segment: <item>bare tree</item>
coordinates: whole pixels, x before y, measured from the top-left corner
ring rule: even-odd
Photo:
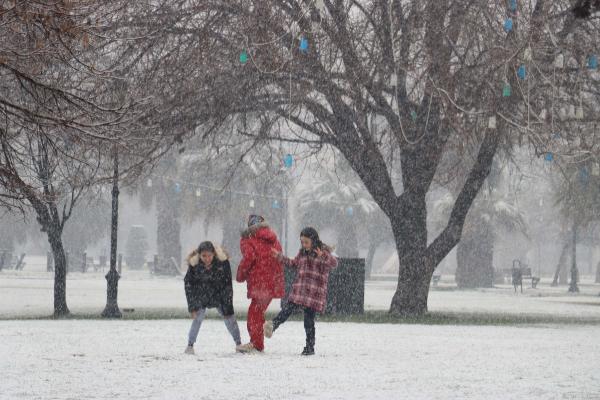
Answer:
[[[196,96],[209,100],[215,113],[274,113],[302,130],[287,136],[271,130],[268,139],[336,146],[390,220],[400,258],[398,286],[389,311],[395,314],[419,315],[426,311],[429,282],[436,266],[460,240],[466,215],[489,172],[498,148],[509,149],[516,144],[529,144],[540,155],[548,151],[549,139],[555,130],[567,130],[570,142],[578,133],[570,131],[581,108],[588,122],[595,119],[590,111],[597,83],[593,75],[587,73],[586,56],[597,52],[598,24],[594,21],[576,24],[567,1],[519,3],[516,11],[507,3],[474,2],[462,0],[400,1],[263,1],[252,5],[244,1],[221,2],[213,1],[187,2],[188,10],[195,10],[219,23],[186,27],[185,34],[202,32],[212,46],[206,74],[195,82]],[[445,229],[433,240],[428,239],[426,197],[442,160],[452,154],[464,155],[467,148],[474,148],[473,161],[454,203]],[[386,147],[396,148],[402,176],[401,188],[393,185]],[[381,129],[370,129],[373,115],[383,122]],[[172,28],[171,33],[183,41],[184,35]]]

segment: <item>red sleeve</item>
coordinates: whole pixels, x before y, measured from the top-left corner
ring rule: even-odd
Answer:
[[[248,274],[255,262],[256,257],[256,253],[255,249],[253,245],[249,239],[242,239],[240,243],[240,248],[242,256],[242,259],[238,268],[236,276],[236,280],[239,282],[243,282],[247,280]]]

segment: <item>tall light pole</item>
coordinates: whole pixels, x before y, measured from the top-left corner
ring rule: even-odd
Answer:
[[[111,229],[110,258],[110,267],[109,271],[105,277],[107,281],[107,301],[106,306],[101,315],[105,318],[121,318],[122,316],[117,303],[118,287],[118,282],[120,278],[116,265],[117,261],[117,236],[118,232],[119,178],[118,150],[115,145],[113,160],[113,177],[112,200]]]

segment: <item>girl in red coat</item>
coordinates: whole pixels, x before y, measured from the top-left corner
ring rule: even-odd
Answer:
[[[306,346],[301,355],[313,355],[315,342],[315,317],[317,312],[321,313],[325,309],[329,272],[337,266],[337,259],[331,255],[331,249],[322,243],[316,230],[310,227],[303,229],[300,236],[302,248],[299,253],[293,260],[282,255],[280,251],[274,250],[273,253],[276,258],[284,262],[286,266],[298,269],[298,271],[287,303],[273,321],[266,322],[264,326],[265,337],[270,338],[275,330],[288,319],[295,310],[304,310],[304,325],[306,336]]]
[[[238,351],[245,352],[264,351],[263,327],[265,322],[264,314],[273,298],[282,298],[284,294],[284,274],[282,264],[279,260],[273,257],[273,252],[281,252],[281,246],[276,235],[265,222],[263,217],[256,215],[251,215],[248,221],[248,229],[242,232],[240,247],[242,255],[242,260],[238,268],[236,279],[239,282],[247,282],[247,297],[252,300],[248,311],[247,326],[250,338],[250,343],[238,347]]]

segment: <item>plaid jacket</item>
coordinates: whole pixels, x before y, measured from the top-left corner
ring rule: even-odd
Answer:
[[[322,312],[325,308],[327,293],[328,278],[331,270],[337,267],[337,259],[324,249],[322,258],[305,254],[301,251],[294,259],[282,258],[286,266],[298,269],[298,271],[288,300],[293,303],[311,308],[318,312]]]

